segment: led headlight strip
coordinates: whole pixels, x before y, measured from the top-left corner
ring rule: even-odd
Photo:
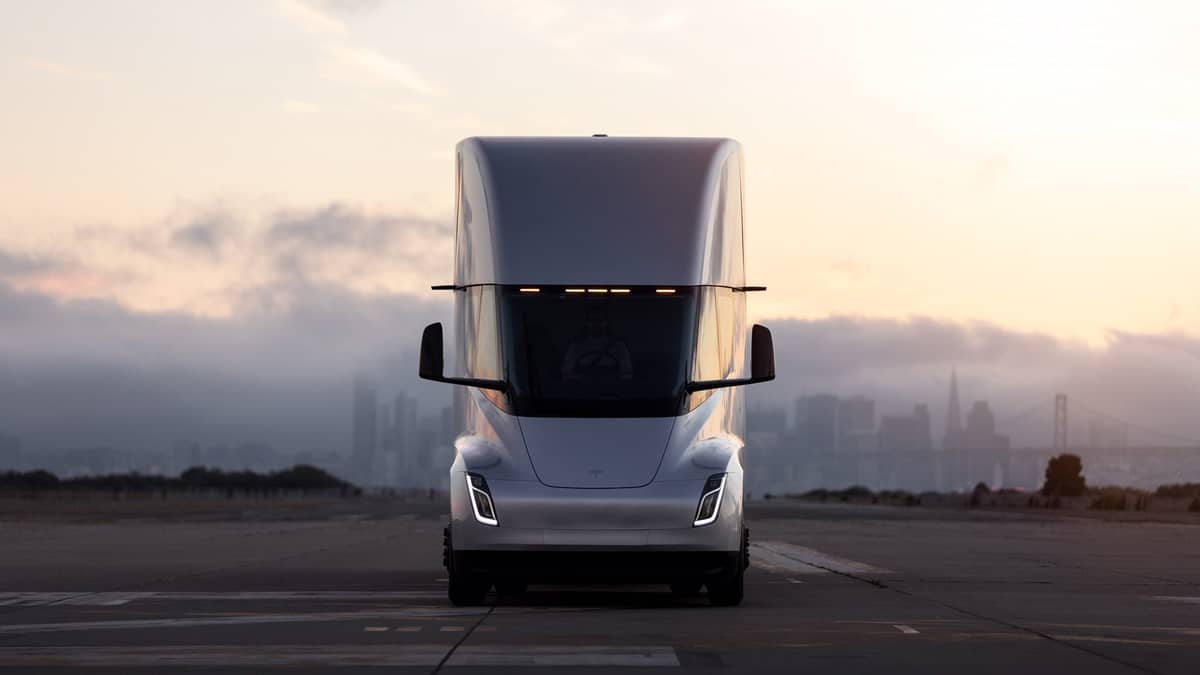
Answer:
[[[725,485],[726,479],[726,474],[714,474],[707,479],[700,499],[693,526],[704,526],[712,523],[717,519]]]
[[[491,526],[499,526],[493,503],[487,483],[483,476],[472,473],[466,473],[466,479],[470,501],[475,519],[480,523]]]

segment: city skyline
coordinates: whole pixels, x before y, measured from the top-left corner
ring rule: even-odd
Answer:
[[[958,367],[952,365],[947,382],[947,410],[940,433],[934,427],[928,404],[916,403],[910,412],[897,412],[895,403],[880,407],[877,401],[858,393],[797,395],[791,406],[752,404],[748,416],[746,446],[750,484],[753,490],[774,491],[856,483],[869,484],[872,488],[963,489],[981,480],[995,487],[1030,487],[1040,455],[1024,462],[1021,474],[1008,475],[998,462],[971,470],[959,457],[991,452],[996,458],[1007,457],[1010,449],[1020,457],[1030,452],[1057,452],[1049,425],[1051,399],[1013,415],[997,416],[986,399],[971,398],[965,420],[953,414],[960,411]],[[22,452],[22,438],[0,432],[0,470],[46,468],[64,477],[132,472],[171,476],[195,465],[232,470],[274,471],[297,463],[313,464],[368,488],[417,489],[442,487],[452,452],[452,408],[447,404],[421,415],[417,399],[402,388],[379,387],[376,378],[361,372],[351,377],[347,391],[345,443],[319,452],[275,447],[257,440],[206,446],[193,440],[175,441],[170,449],[142,452],[101,444],[36,454]],[[1163,435],[1085,406],[1069,424],[1068,451],[1125,451],[1133,441],[1152,448],[1188,447],[1200,451],[1200,443],[1181,438],[1162,444]],[[1007,433],[1019,422],[1045,427],[1035,443],[1012,444]],[[878,464],[890,455],[906,458],[900,476],[884,477]],[[1101,461],[1098,474],[1111,480],[1120,473],[1120,457]],[[1161,474],[1162,458],[1155,455],[1150,466]]]

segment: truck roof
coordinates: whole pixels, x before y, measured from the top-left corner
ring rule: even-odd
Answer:
[[[455,284],[608,284],[741,285],[741,186],[740,147],[734,140],[717,138],[536,137],[472,137],[457,146],[460,172]],[[737,185],[737,270],[727,269],[730,252],[721,253],[722,219],[717,212],[730,184]],[[735,183],[728,179],[729,163],[734,164]],[[723,261],[712,261],[714,251]]]

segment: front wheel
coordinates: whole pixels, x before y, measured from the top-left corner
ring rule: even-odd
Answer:
[[[529,585],[524,580],[516,579],[504,579],[495,581],[495,586],[497,595],[507,598],[516,598],[525,594]]]
[[[684,598],[697,595],[700,591],[703,584],[700,580],[678,580],[670,583],[670,588],[673,595],[677,597]]]
[[[748,559],[748,531],[743,527],[742,547],[734,564],[734,569],[726,576],[706,582],[707,592],[711,604],[715,606],[737,606],[742,602],[744,595],[744,575]]]
[[[485,577],[465,571],[459,559],[460,555],[454,551],[449,526],[444,531],[444,552],[443,559],[448,571],[448,597],[451,603],[456,606],[471,606],[481,604],[491,587],[491,581]]]

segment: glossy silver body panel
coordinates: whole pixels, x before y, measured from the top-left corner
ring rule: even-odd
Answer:
[[[670,440],[676,418],[583,419],[542,417],[526,417],[518,420],[535,474],[541,483],[555,488],[634,488],[648,485],[653,481]]]
[[[739,144],[728,139],[472,138],[459,143],[455,286],[575,284],[742,287],[745,283],[742,248],[741,155]],[[744,395],[740,387],[693,394],[687,412],[673,417],[625,418],[515,417],[497,406],[497,393],[458,386],[455,404],[458,431],[450,483],[453,546],[459,551],[739,551],[742,538]],[[733,350],[727,377],[746,376],[745,294],[737,293],[733,321],[723,326]],[[493,497],[498,526],[483,525],[474,518],[466,487],[466,471],[485,476]],[[729,475],[717,520],[707,526],[692,527],[706,478],[721,473]],[[472,309],[463,290],[455,291],[456,326],[469,328]],[[457,358],[462,360],[462,342],[473,337],[458,334]],[[451,366],[465,375],[462,362]]]
[[[614,138],[468,138],[458,144],[459,178],[455,284],[556,284],[745,285],[741,226],[725,231],[718,210],[722,190],[741,190],[741,146],[729,139]]]

